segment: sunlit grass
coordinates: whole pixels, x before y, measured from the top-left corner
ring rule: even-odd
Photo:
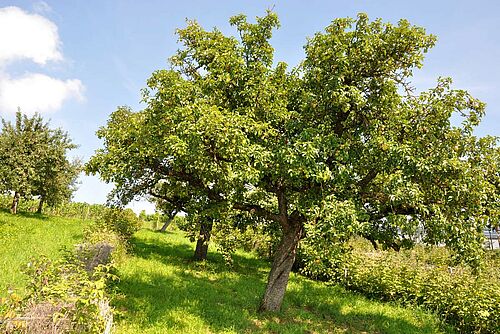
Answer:
[[[438,319],[419,309],[406,309],[398,306],[371,301],[359,295],[348,292],[338,286],[329,286],[292,274],[282,311],[278,313],[259,314],[256,310],[265,285],[269,264],[245,253],[237,253],[233,268],[228,268],[219,255],[212,251],[206,263],[191,262],[193,247],[179,232],[160,233],[142,229],[132,241],[134,246],[131,256],[118,267],[121,280],[119,284],[120,295],[114,301],[115,306],[121,314],[117,320],[117,333],[289,333],[451,333],[441,327]]]
[[[27,282],[27,277],[21,272],[21,268],[27,264],[32,258],[44,255],[54,259],[61,256],[60,248],[64,246],[70,248],[82,239],[83,228],[87,224],[83,221],[78,219],[54,217],[50,217],[34,214],[21,213],[17,215],[12,215],[4,211],[0,211],[0,296],[6,296],[8,289],[13,288],[21,295],[25,293],[24,289]]]

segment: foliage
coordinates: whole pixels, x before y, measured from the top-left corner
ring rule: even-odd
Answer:
[[[99,230],[97,224],[90,225],[86,224],[83,241],[70,251],[64,251],[62,256],[50,253],[52,259],[42,256],[30,262],[25,272],[30,278],[26,293],[20,296],[11,291],[0,307],[0,316],[3,320],[1,328],[9,333],[43,333],[48,330],[55,333],[103,333],[104,329],[108,334],[112,321],[112,310],[109,304],[108,288],[117,280],[114,265],[124,257],[126,248],[123,237],[109,229]],[[37,239],[29,241],[30,247],[34,247],[35,251],[23,250],[28,252],[30,257],[44,252],[39,249],[49,249],[51,234],[47,235],[52,227],[51,220],[57,219],[34,214],[32,219],[45,232],[43,236],[32,232],[26,235]],[[58,219],[57,230],[54,234],[59,242],[72,227],[63,224],[66,219]],[[12,225],[15,220],[23,220],[23,229],[30,226],[27,218],[15,217],[6,214],[1,224]],[[7,242],[5,246],[12,255],[16,250],[14,244],[24,245],[23,240],[16,242]],[[15,236],[7,226],[0,226],[6,235]],[[71,245],[75,240],[75,235],[70,235],[66,244]],[[81,238],[83,224],[79,225],[80,236],[76,235],[76,239]],[[25,260],[16,258],[18,265]],[[75,221],[69,221],[76,227]],[[18,285],[20,282],[8,282]],[[47,220],[41,224],[40,219]],[[127,212],[123,216],[128,217]]]
[[[69,202],[65,201],[54,206],[49,206],[45,205],[43,212],[47,215],[52,216],[72,218],[78,218],[84,220],[94,220],[101,216],[103,211],[107,209],[107,207],[101,204],[92,204],[77,202]],[[22,212],[35,212],[39,204],[38,200],[33,199],[20,202],[18,210]],[[0,194],[0,208],[6,209],[10,208],[12,200],[10,196]]]
[[[57,216],[66,217],[78,218],[86,220],[95,220],[103,214],[107,207],[101,204],[92,204],[77,202],[66,202],[58,205],[54,207],[49,207],[45,208],[45,213],[49,215]]]
[[[110,231],[115,233],[119,236],[125,241],[129,240],[134,233],[140,229],[142,222],[131,209],[111,208],[107,208],[102,211],[101,215],[96,221],[97,231]]]
[[[223,256],[227,263],[233,263],[232,255],[237,249],[241,249],[247,252],[252,252],[263,259],[272,260],[275,251],[278,246],[281,236],[280,227],[276,224],[271,224],[264,222],[256,222],[252,220],[248,220],[247,214],[240,214],[231,217],[231,221],[216,222],[214,227],[213,240],[218,250]]]
[[[28,288],[28,297],[13,309],[9,308],[3,312],[10,314],[12,319],[18,318],[18,314],[25,314],[37,305],[48,303],[58,307],[56,313],[42,315],[62,327],[58,333],[103,333],[106,325],[106,314],[102,314],[100,305],[106,298],[105,290],[107,282],[116,278],[110,271],[110,266],[101,266],[89,276],[75,256],[68,253],[65,258],[54,262],[44,257],[29,263],[25,273],[31,278]],[[20,332],[24,333],[23,329],[28,332],[35,333],[30,328],[35,327],[38,319],[33,319],[21,322]],[[10,303],[5,306],[14,306],[14,303]]]
[[[343,242],[356,232],[383,246],[399,249],[411,245],[415,234],[420,230],[426,243],[444,243],[455,249],[456,259],[478,267],[482,250],[482,230],[488,220],[497,218],[498,198],[490,164],[498,150],[495,138],[476,139],[472,134],[484,113],[484,104],[465,91],[452,88],[451,79],[439,78],[435,87],[418,94],[413,93],[410,81],[413,71],[422,66],[424,56],[437,39],[404,19],[394,25],[359,14],[357,19],[335,19],[326,29],[310,38],[305,46],[305,58],[297,68],[288,71],[286,64],[274,61],[270,40],[279,23],[276,14],[269,12],[252,25],[243,14],[233,17],[229,21],[236,28],[239,37],[226,36],[219,30],[206,31],[194,20],[177,32],[182,48],[170,59],[171,69],[153,72],[143,93],[146,108],[138,113],[122,106],[112,113],[108,123],[96,133],[105,143],[85,166],[87,170],[116,185],[113,195],[118,202],[127,202],[137,196],[152,196],[171,203],[179,196],[189,216],[208,217],[219,223],[238,210],[280,226],[282,239],[277,248],[261,310],[279,310],[299,242],[305,236],[305,248],[319,256],[333,244]],[[451,124],[452,115],[462,120],[460,125]]]
[[[48,123],[44,122],[41,116],[37,114],[30,118],[18,111],[16,115],[16,120],[13,124],[2,119],[2,129],[0,133],[0,191],[16,193],[26,198],[39,197],[42,206],[44,202],[52,206],[69,199],[75,189],[75,183],[82,164],[77,160],[70,162],[67,157],[67,151],[76,148],[66,133],[60,129],[50,129]]]
[[[500,311],[500,260],[493,258],[488,259],[480,274],[476,275],[470,268],[462,266],[454,266],[452,254],[442,247],[429,247],[419,246],[411,250],[406,250],[398,252],[390,251],[377,251],[369,250],[370,246],[359,241],[354,244],[354,250],[336,266],[325,271],[319,276],[341,283],[347,288],[364,294],[377,300],[394,301],[413,306],[419,305],[433,311],[445,321],[457,328],[459,333],[498,333],[500,329],[500,322],[498,318]],[[305,270],[307,274],[315,276],[319,273]]]
[[[132,238],[133,250],[126,260],[118,265],[120,276],[118,287],[121,294],[115,298],[114,307],[124,311],[123,316],[116,320],[116,332],[122,334],[183,333],[226,333],[322,333],[343,334],[380,333],[393,334],[408,333],[423,334],[454,333],[442,328],[437,317],[417,308],[406,309],[400,306],[371,300],[337,286],[330,286],[310,280],[295,274],[291,274],[289,290],[293,292],[285,297],[285,308],[279,313],[258,313],[255,306],[265,285],[265,276],[269,269],[269,263],[260,259],[253,254],[237,250],[233,256],[234,266],[229,270],[222,257],[216,252],[209,252],[209,261],[201,263],[190,261],[193,247],[185,238],[182,232],[158,233],[148,230],[141,230]]]

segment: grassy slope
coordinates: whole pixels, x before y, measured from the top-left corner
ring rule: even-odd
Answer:
[[[436,318],[420,310],[402,308],[397,306],[370,301],[361,296],[347,292],[339,287],[332,287],[292,274],[282,313],[273,314],[257,314],[256,307],[264,289],[269,265],[243,252],[236,255],[234,268],[230,269],[225,266],[220,256],[212,252],[207,263],[195,263],[190,260],[193,250],[181,233],[172,232],[162,234],[142,229],[133,240],[134,249],[132,255],[119,268],[120,281],[119,288],[121,295],[113,302],[122,315],[117,321],[117,333],[291,333],[443,333]]]
[[[56,258],[60,256],[60,250],[62,246],[71,247],[82,239],[82,234],[85,222],[78,219],[54,217],[50,217],[33,214],[19,214],[15,216],[0,210],[0,297],[6,296],[8,288],[15,288],[21,295],[24,294],[24,288],[26,283],[26,276],[20,272],[21,267],[27,264],[32,257],[36,257],[43,254],[51,258]]]

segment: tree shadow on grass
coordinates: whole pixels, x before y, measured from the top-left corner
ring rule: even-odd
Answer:
[[[138,237],[133,237],[130,243],[132,247],[131,253],[135,256],[145,259],[156,259],[165,264],[185,265],[190,264],[201,267],[208,267],[219,272],[259,273],[263,273],[267,274],[269,268],[269,264],[262,260],[255,258],[242,256],[238,254],[233,254],[233,264],[229,265],[225,262],[221,254],[215,252],[211,249],[208,254],[206,262],[196,262],[193,257],[194,253],[193,247],[187,244],[174,244],[161,239],[145,239]],[[157,234],[156,231],[151,233]],[[169,234],[176,234],[170,232]]]
[[[32,212],[20,211],[15,215],[20,216],[26,218],[31,218],[41,220],[46,220],[50,219],[50,217],[40,213]],[[13,216],[15,216],[14,214]]]
[[[173,245],[157,240],[157,244],[136,237],[133,241],[134,247],[134,256],[155,262],[146,270],[135,268],[122,277],[119,286],[122,297],[115,302],[117,308],[125,312],[125,317],[122,321],[140,328],[140,333],[161,332],[167,329],[174,329],[181,333],[204,331],[213,333],[232,331],[238,333],[411,333],[435,333],[435,328],[427,324],[416,325],[398,316],[377,311],[352,308],[351,304],[365,299],[346,292],[342,289],[327,286],[298,277],[293,277],[291,286],[285,298],[283,311],[275,313],[257,313],[257,307],[265,287],[265,276],[258,274],[253,270],[245,270],[238,268],[221,270],[225,267],[219,264],[204,266],[191,262],[192,248],[185,244]],[[265,267],[262,261],[250,259],[249,264],[258,268]]]
[[[15,215],[11,213],[10,209],[4,208],[0,208],[0,213],[2,213],[10,215],[13,217],[18,217],[31,218],[43,220],[47,220],[51,218],[50,217],[42,213],[41,214],[36,212],[24,211],[19,210]]]

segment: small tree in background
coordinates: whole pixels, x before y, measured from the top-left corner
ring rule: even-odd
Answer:
[[[81,168],[81,163],[77,160],[69,161],[67,157],[67,151],[76,148],[70,139],[67,133],[60,129],[50,129],[48,123],[44,122],[39,114],[29,117],[18,111],[16,115],[16,120],[13,124],[2,119],[2,129],[0,133],[0,190],[4,192],[10,192],[14,193],[11,209],[12,213],[17,213],[18,202],[20,197],[30,198],[37,195],[40,200],[38,212],[42,211],[43,204],[55,205],[69,199],[75,189],[75,183]]]

